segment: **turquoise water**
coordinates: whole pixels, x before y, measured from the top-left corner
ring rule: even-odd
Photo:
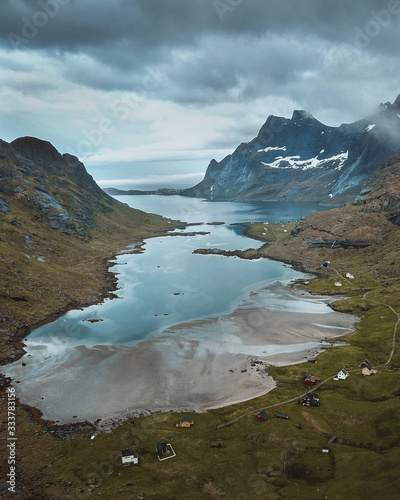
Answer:
[[[168,197],[154,196],[126,196],[118,198],[133,207],[190,223],[219,221],[226,224],[190,226],[182,233],[201,231],[210,234],[191,236],[165,236],[146,240],[143,254],[122,254],[117,257],[116,264],[112,269],[118,276],[118,298],[80,310],[71,311],[54,322],[39,328],[29,335],[28,343],[32,345],[44,344],[48,347],[53,344],[54,349],[83,345],[90,346],[99,344],[118,345],[141,341],[175,324],[231,312],[242,301],[246,300],[250,291],[259,289],[276,280],[287,281],[301,276],[301,274],[278,262],[263,259],[250,261],[213,255],[192,254],[196,248],[216,247],[228,250],[261,246],[259,242],[242,236],[242,228],[228,224],[246,221],[269,221],[273,222],[297,219],[309,212],[322,209],[317,204],[306,204],[266,202],[227,202],[211,203],[200,200],[175,196]]]

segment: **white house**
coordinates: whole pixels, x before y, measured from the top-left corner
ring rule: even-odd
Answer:
[[[128,450],[123,450],[121,453],[122,464],[127,466],[128,465],[134,465],[138,464],[139,460],[139,459],[138,455],[134,453],[134,450],[130,449],[126,449]]]
[[[348,378],[350,374],[344,369],[342,369],[337,375],[335,378],[335,380],[343,380]]]

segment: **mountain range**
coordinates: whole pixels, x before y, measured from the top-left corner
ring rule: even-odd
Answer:
[[[353,200],[372,175],[377,172],[389,157],[400,153],[400,94],[393,103],[380,104],[375,113],[354,123],[331,127],[323,124],[306,111],[295,110],[290,119],[270,115],[256,137],[249,142],[240,144],[235,151],[219,162],[214,159],[210,162],[203,180],[194,187],[181,191],[180,194],[214,200],[249,200],[309,201],[338,204]]]

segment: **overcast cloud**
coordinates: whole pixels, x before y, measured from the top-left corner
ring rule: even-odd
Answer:
[[[382,102],[393,101],[400,92],[399,46],[400,42],[400,0],[148,0],[2,0],[0,24],[1,39],[0,48],[0,137],[8,141],[23,135],[33,135],[50,141],[61,151],[78,155],[102,185],[114,179],[128,179],[129,187],[143,186],[143,178],[173,180],[179,172],[189,185],[203,174],[211,157],[221,159],[240,143],[252,139],[269,115],[291,116],[293,109],[305,109],[329,126],[353,121],[370,113]]]

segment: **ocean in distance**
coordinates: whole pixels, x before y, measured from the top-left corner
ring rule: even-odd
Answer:
[[[177,196],[142,195],[138,196],[119,196],[119,200],[135,208],[193,224],[176,236],[164,236],[146,240],[143,253],[120,253],[113,268],[118,278],[118,299],[110,299],[82,310],[70,311],[60,318],[33,331],[25,341],[27,353],[23,360],[27,365],[21,369],[21,360],[5,368],[6,374],[19,382],[15,387],[22,402],[40,408],[46,418],[66,422],[73,418],[93,420],[151,411],[161,411],[180,408],[197,410],[250,398],[273,388],[273,381],[257,372],[243,377],[251,355],[269,362],[285,355],[288,362],[298,361],[298,353],[315,348],[323,337],[342,334],[353,327],[355,318],[333,312],[325,298],[296,296],[288,291],[286,284],[305,275],[281,263],[264,259],[252,261],[229,257],[193,254],[194,249],[210,247],[230,250],[259,247],[261,243],[243,236],[243,227],[232,224],[243,222],[282,222],[299,219],[308,213],[322,210],[321,205],[306,203],[247,202],[213,202]],[[192,374],[182,381],[182,375],[188,371]],[[113,391],[124,394],[123,401]],[[183,234],[201,232],[205,234]]]

